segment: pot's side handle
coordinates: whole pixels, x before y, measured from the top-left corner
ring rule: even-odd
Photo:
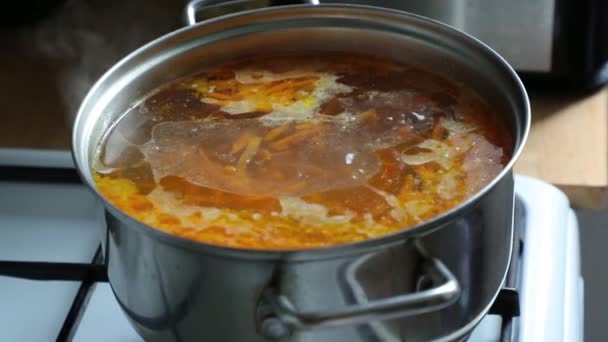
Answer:
[[[456,278],[441,261],[435,258],[429,258],[423,262],[424,273],[436,286],[421,291],[350,306],[343,309],[330,312],[300,312],[286,296],[277,293],[275,289],[269,288],[263,295],[263,302],[271,308],[272,313],[261,320],[259,328],[261,333],[268,338],[280,338],[287,335],[294,329],[310,329],[324,327],[358,324],[376,320],[382,320],[435,311],[443,308],[455,302],[460,296],[461,288]]]
[[[228,14],[240,12],[248,10],[257,9],[268,7],[286,5],[303,4],[318,5],[321,0],[192,0],[187,5],[184,11],[184,20],[186,25],[193,25],[199,22],[199,18],[208,19]]]

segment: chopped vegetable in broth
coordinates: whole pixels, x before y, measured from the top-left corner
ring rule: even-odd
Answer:
[[[490,108],[471,91],[423,69],[382,58],[367,56],[324,55],[301,57],[252,58],[229,63],[165,85],[148,96],[136,107],[125,113],[106,135],[99,148],[94,167],[94,178],[101,194],[116,207],[140,221],[170,234],[215,245],[252,249],[304,249],[356,242],[400,231],[434,217],[464,201],[494,179],[510,158],[510,139]]]

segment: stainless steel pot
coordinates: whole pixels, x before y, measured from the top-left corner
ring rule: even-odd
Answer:
[[[87,184],[96,192],[91,173],[92,158],[102,136],[121,114],[145,94],[166,82],[231,58],[258,53],[277,53],[311,51],[337,51],[370,52],[405,62],[422,65],[473,88],[503,115],[505,125],[514,138],[514,156],[503,172],[479,193],[458,207],[425,223],[390,236],[348,245],[313,250],[267,252],[232,249],[202,244],[172,236],[149,227],[125,215],[105,200],[107,231],[104,247],[110,282],[118,301],[138,332],[149,341],[351,341],[455,340],[466,336],[486,313],[504,279],[509,262],[512,243],[513,191],[512,167],[526,138],[530,119],[529,106],[525,90],[513,70],[493,51],[475,39],[442,24],[406,13],[369,7],[330,5],[282,7],[246,12],[207,21],[172,33],[148,44],[125,58],[104,75],[91,90],[82,104],[74,126],[73,151],[77,166]]]

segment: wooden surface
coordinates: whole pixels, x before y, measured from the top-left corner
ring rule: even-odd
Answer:
[[[532,125],[528,141],[522,155],[515,168],[515,172],[540,178],[557,186],[567,194],[573,206],[588,209],[607,208],[608,180],[608,88],[595,93],[579,97],[531,96],[532,116]]]
[[[12,53],[0,53],[0,103],[2,107],[0,126],[0,147],[11,147],[45,149],[69,149],[70,143],[70,131],[68,127],[65,102],[61,95],[60,86],[61,81],[54,66],[41,56],[32,52],[31,48],[22,44],[21,37],[10,32],[0,32],[0,42],[11,47],[6,50]]]

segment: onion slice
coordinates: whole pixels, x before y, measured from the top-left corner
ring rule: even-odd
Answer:
[[[403,150],[400,157],[402,162],[403,162],[409,165],[415,166],[425,164],[427,163],[435,160],[435,153],[431,152],[426,152],[415,154],[407,154]]]
[[[473,131],[477,129],[474,125],[455,121],[456,120],[442,118],[439,123],[451,133],[456,135],[465,134]]]
[[[415,146],[417,147],[429,150],[431,152],[422,152],[415,154],[406,154],[407,150],[402,152],[400,157],[402,162],[413,166],[425,164],[432,161],[437,162],[443,169],[449,169],[452,165],[452,157],[454,156],[454,152],[452,148],[446,144],[433,139],[427,139]]]

